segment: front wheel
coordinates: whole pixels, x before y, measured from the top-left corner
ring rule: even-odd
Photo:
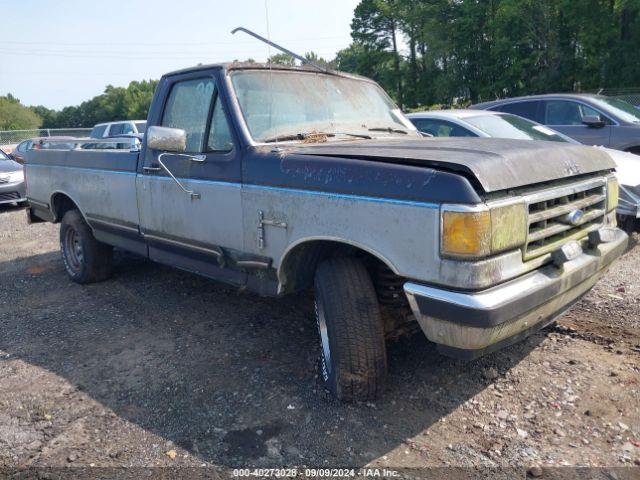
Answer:
[[[382,391],[387,369],[384,328],[376,293],[371,277],[362,262],[354,258],[330,258],[318,266],[315,276],[315,308],[322,349],[321,360],[321,372],[326,388],[340,400],[349,401],[365,401],[375,399]]]
[[[637,222],[636,218],[629,215],[617,215],[617,223],[620,228],[624,230],[627,234],[631,235],[638,230],[637,226]]]
[[[63,262],[66,270],[72,280],[77,283],[84,284],[105,280],[111,276],[113,261],[113,251],[112,247],[96,240],[90,228],[78,210],[69,210],[63,217],[60,227],[60,243]]]

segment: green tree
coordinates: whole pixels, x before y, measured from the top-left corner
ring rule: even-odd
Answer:
[[[19,100],[9,93],[7,96],[0,96],[0,130],[8,130],[35,129],[40,127],[42,123],[42,119],[37,114],[27,107],[21,104]]]
[[[285,53],[278,53],[271,56],[267,59],[267,63],[289,66],[295,66],[296,62],[295,58]]]
[[[355,10],[352,25],[353,44],[336,55],[335,63],[339,68],[374,78],[400,103],[409,108],[438,103],[473,102],[523,94],[619,87],[640,87],[640,0],[361,0]]]
[[[351,25],[352,31],[352,37],[355,43],[360,45],[368,54],[372,54],[372,61],[380,62],[375,68],[379,68],[390,62],[394,72],[391,76],[393,84],[392,90],[397,101],[401,106],[403,102],[403,84],[401,70],[401,64],[402,60],[399,53],[398,41],[400,9],[397,0],[361,0],[354,12],[354,18]]]
[[[52,109],[42,106],[34,106],[30,107],[30,110],[40,117],[42,121],[41,128],[55,128],[58,112]]]
[[[82,103],[78,106],[69,106],[54,114],[47,115],[56,128],[91,127],[97,123],[128,119],[146,119],[153,95],[158,82],[154,80],[132,81],[127,87],[116,87],[109,85],[105,88],[104,93]],[[47,121],[47,127],[53,128]]]

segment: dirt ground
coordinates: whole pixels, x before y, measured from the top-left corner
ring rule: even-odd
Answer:
[[[203,467],[220,472],[239,467],[363,467],[416,468],[445,466],[518,469],[544,467],[591,466],[614,468],[616,473],[603,478],[640,478],[640,439],[640,245],[634,236],[631,248],[588,295],[555,325],[512,347],[468,364],[441,356],[421,334],[389,345],[389,378],[386,396],[376,403],[344,405],[331,400],[319,386],[317,360],[319,353],[309,294],[269,300],[125,254],[119,254],[114,278],[101,284],[80,287],[68,280],[59,257],[57,225],[41,224],[28,226],[22,209],[0,209],[0,470],[34,467]]]

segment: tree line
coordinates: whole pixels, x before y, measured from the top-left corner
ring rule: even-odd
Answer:
[[[350,47],[338,53],[334,63],[339,69],[358,73],[375,79],[405,108],[460,102],[478,102],[513,96],[540,93],[596,90],[600,88],[640,87],[640,0],[362,0],[356,8],[351,26],[353,42]]]
[[[352,43],[330,60],[321,59],[313,52],[305,54],[308,58],[337,69],[374,78],[404,109],[417,109],[437,105],[463,104],[519,95],[551,92],[588,91],[604,88],[640,87],[640,0],[361,0],[355,10],[351,26]],[[80,104],[55,111],[41,106],[24,108],[13,96],[0,97],[0,129],[41,127],[50,128],[88,127],[100,122],[128,118],[146,118],[157,80],[132,82],[126,87],[107,86],[104,93]],[[278,53],[269,59],[274,63],[293,64],[294,59]]]
[[[23,105],[13,96],[0,97],[0,130],[48,128],[66,128],[91,127],[97,123],[126,119],[146,119],[154,91],[158,81],[154,80],[132,81],[127,87],[116,87],[109,85],[105,88],[104,93],[84,102],[77,106],[68,106],[58,111],[42,106],[36,106],[28,107]]]

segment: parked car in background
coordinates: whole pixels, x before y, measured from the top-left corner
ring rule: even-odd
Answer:
[[[9,203],[18,204],[26,202],[26,197],[24,179],[24,173],[22,165],[9,158],[4,152],[0,151],[0,205]]]
[[[512,114],[490,111],[463,109],[410,113],[408,117],[420,131],[434,137],[484,137],[552,141],[579,144],[579,142],[546,126]],[[640,231],[640,171],[640,156],[608,148],[603,148],[614,160],[617,165],[616,175],[620,184],[620,197],[617,211],[619,224],[627,231]]]
[[[107,138],[130,134],[141,135],[145,133],[146,129],[146,120],[129,120],[127,121],[122,121],[101,123],[94,126],[90,134],[90,138]]]
[[[640,155],[640,111],[632,105],[620,99],[600,95],[580,94],[549,94],[505,99],[473,105],[472,109],[492,110],[517,115],[551,127],[555,130],[565,134],[583,144],[592,145],[599,145]]]
[[[84,150],[123,150],[138,151],[140,148],[143,135],[119,135],[121,136],[111,137],[103,139],[94,139],[80,143],[79,142],[76,148]]]
[[[5,145],[0,145],[0,150],[10,158],[12,158],[11,153],[12,155],[13,149],[14,151],[17,146],[17,144],[3,144]]]
[[[12,159],[21,164],[24,164],[26,152],[31,149],[43,149],[50,148],[53,143],[57,144],[61,141],[65,140],[69,140],[73,141],[78,140],[74,137],[66,136],[52,136],[48,137],[38,137],[25,140],[18,144],[12,152],[10,156]],[[72,148],[73,142],[70,142],[68,148]]]

